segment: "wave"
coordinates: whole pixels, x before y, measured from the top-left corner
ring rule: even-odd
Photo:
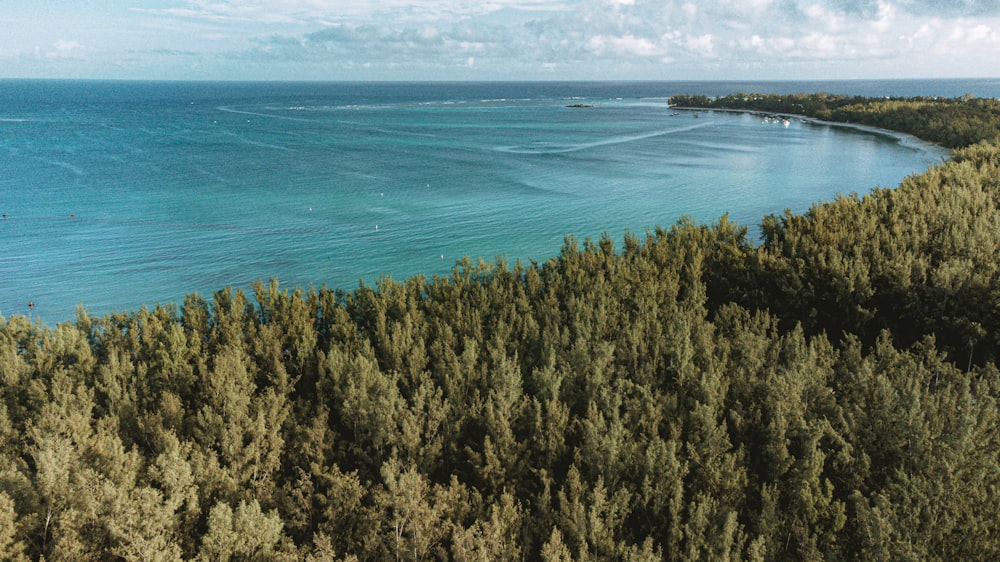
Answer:
[[[403,108],[446,107],[469,104],[469,100],[441,100],[439,101],[421,101],[397,103],[348,104],[332,105],[296,105],[283,107],[286,111],[309,112],[329,112],[397,110]],[[234,110],[229,106],[221,110],[251,114],[255,113],[240,110]],[[480,100],[484,102],[499,100]],[[278,116],[268,115],[274,117]]]
[[[295,150],[283,146],[260,142],[249,139],[241,135],[231,131],[223,129],[221,129],[222,134],[232,137],[245,144],[259,147],[292,152],[295,152]]]
[[[492,98],[488,99],[479,99],[480,103],[499,103],[522,102],[529,102],[536,101],[532,98]],[[567,99],[579,99],[577,98],[564,98]]]
[[[635,135],[613,137],[589,142],[570,145],[557,145],[546,143],[538,143],[531,145],[520,145],[496,147],[495,151],[516,154],[539,154],[537,155],[572,153],[598,147],[635,142],[692,130],[708,126],[710,122],[705,122],[684,127],[653,131]]]
[[[336,120],[337,124],[348,126],[358,130],[385,134],[388,135],[411,136],[415,137],[438,138],[437,134],[395,129],[389,129],[361,122],[342,120]]]
[[[78,177],[82,177],[86,175],[85,171],[78,167],[70,163],[61,161],[48,159],[40,157],[33,157],[37,160],[49,165],[61,168],[68,170]]]
[[[267,118],[284,120],[311,123],[317,122],[314,120],[296,117],[251,111],[236,109],[230,106],[219,106],[215,108],[219,111],[236,114],[247,115]]]
[[[26,216],[8,215],[3,220],[14,222],[72,222],[84,224],[98,224],[133,227],[146,227],[174,229],[218,231],[265,236],[320,234],[328,232],[328,228],[316,227],[289,227],[271,228],[246,226],[232,223],[168,221],[129,219],[121,219],[101,217],[83,217],[73,214],[68,215],[30,215]]]
[[[363,104],[345,104],[343,105],[330,105],[308,106],[288,106],[283,109],[293,111],[327,112],[336,111],[348,111],[371,110],[388,107],[385,105]],[[221,110],[226,111],[242,113],[249,113],[247,112],[220,108]],[[287,118],[290,119],[296,119],[306,121],[310,120],[296,118]]]

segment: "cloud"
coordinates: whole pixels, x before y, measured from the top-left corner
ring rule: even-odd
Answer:
[[[429,24],[400,28],[372,24],[331,26],[298,38],[287,36],[273,36],[259,42],[253,50],[239,56],[251,60],[262,58],[279,61],[298,61],[312,64],[325,63],[332,67],[353,68],[363,65],[388,68],[406,64],[424,67],[438,66],[446,68],[481,66],[484,62],[500,60],[514,56],[512,49],[516,42],[503,28],[478,25],[465,21],[444,29]]]
[[[589,38],[584,46],[585,49],[599,56],[606,54],[610,54],[616,57],[629,56],[636,56],[645,57],[664,54],[661,46],[648,39],[634,36],[630,34],[619,36],[612,36],[596,35]]]
[[[340,0],[140,0],[130,8],[118,8],[122,24],[106,19],[77,22],[81,9],[57,25],[47,19],[48,30],[28,44],[23,36],[0,43],[0,53],[26,53],[24,45],[47,44],[30,55],[54,61],[116,56],[136,65],[145,52],[149,58],[143,68],[172,63],[177,70],[198,65],[215,70],[239,67],[266,77],[294,77],[297,68],[312,76],[352,76],[327,72],[338,69],[419,69],[428,77],[443,77],[448,69],[488,77],[529,76],[545,72],[584,77],[664,78],[678,76],[670,69],[682,69],[706,76],[735,76],[740,70],[781,68],[789,76],[809,65],[815,75],[828,76],[822,69],[837,64],[848,73],[873,75],[881,69],[912,75],[933,75],[935,67],[953,70],[964,64],[979,75],[999,58],[1000,0],[619,0],[382,0],[378,3]],[[94,30],[101,27],[132,32],[100,35]],[[13,12],[6,18],[25,18]]]
[[[946,52],[955,57],[985,58],[994,62],[1000,50],[1000,22],[993,21],[994,25],[989,25],[978,19],[961,19],[949,21],[938,19],[933,19],[922,24],[912,33],[900,37],[901,42],[905,45],[908,51],[920,55],[927,53]]]
[[[82,58],[88,51],[80,42],[73,40],[59,39],[48,50],[43,53],[45,57],[51,59],[69,59]]]
[[[303,35],[277,34],[255,40],[253,48],[241,55],[248,60],[294,61],[337,68],[397,68],[401,65],[424,68],[471,68],[501,72],[509,69],[538,70],[609,67],[653,70],[665,64],[709,64],[716,68],[747,68],[751,66],[874,62],[899,57],[912,62],[920,57],[935,57],[934,48],[951,56],[979,49],[1000,56],[994,20],[963,19],[946,13],[932,19],[914,14],[929,9],[933,2],[913,0],[724,0],[697,4],[688,0],[584,0],[568,5],[525,0],[497,0],[482,3],[463,0],[449,4],[420,0],[387,0],[377,9],[398,8],[406,14],[379,18],[369,9],[370,17],[327,25]],[[291,1],[288,10],[323,15],[337,3],[331,0]],[[951,0],[957,10],[967,12],[993,11],[999,1]],[[245,1],[240,3],[244,12],[265,8],[264,2]],[[518,10],[525,19],[510,18],[509,10]],[[235,1],[224,3],[235,12]]]
[[[277,3],[270,0],[187,0],[178,5],[165,8],[137,8],[136,11],[173,17],[203,19],[219,21],[295,24],[312,24],[317,23],[336,24],[378,20],[411,21],[436,21],[480,16],[503,11],[532,13],[561,11],[571,8],[574,1],[548,0],[452,0],[443,2],[439,0],[381,0],[377,2],[360,2],[352,0],[283,0]]]
[[[1000,15],[1000,1],[996,0],[897,0],[893,1],[885,0],[826,0],[832,8],[844,13],[869,17],[877,14],[882,6],[889,5],[898,10],[905,13],[923,16],[937,16],[955,18],[974,16]]]

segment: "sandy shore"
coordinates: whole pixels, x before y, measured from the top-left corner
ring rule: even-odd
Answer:
[[[718,108],[705,108],[670,106],[671,110],[757,114],[774,115],[792,120],[801,120],[811,124],[835,127],[847,128],[892,138],[907,147],[937,155],[946,160],[950,158],[951,151],[939,145],[922,139],[913,135],[883,128],[854,123],[822,120],[798,114],[776,113],[759,110]]]

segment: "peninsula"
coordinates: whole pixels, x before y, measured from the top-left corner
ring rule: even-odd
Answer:
[[[670,98],[670,104],[679,107],[695,109],[732,110],[772,113],[793,116],[802,116],[829,122],[867,126],[904,133],[950,148],[968,146],[983,141],[996,142],[1000,137],[1000,100],[974,97],[970,95],[959,98],[925,97],[895,98],[870,98],[824,94],[804,94],[790,95],[738,93],[716,98],[699,95],[675,95]]]

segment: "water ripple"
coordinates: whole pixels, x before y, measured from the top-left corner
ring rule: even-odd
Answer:
[[[568,145],[562,145],[543,142],[529,145],[519,145],[495,147],[496,151],[517,154],[559,154],[575,152],[606,146],[629,143],[685,132],[708,126],[707,122],[684,127],[652,131],[636,135],[629,135],[619,136],[581,143]]]

